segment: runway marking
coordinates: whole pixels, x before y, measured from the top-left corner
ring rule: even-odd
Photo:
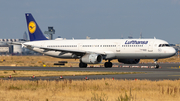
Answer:
[[[180,75],[167,75],[170,76],[180,76]]]
[[[169,67],[167,68],[174,69],[180,69],[180,67]]]

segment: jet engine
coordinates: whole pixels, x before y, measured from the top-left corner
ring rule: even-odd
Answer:
[[[118,63],[119,62],[126,64],[135,64],[139,63],[140,59],[118,59]]]
[[[89,54],[85,54],[81,59],[81,60],[83,63],[92,64],[97,64],[101,62],[103,58],[102,55],[97,54],[93,53]]]

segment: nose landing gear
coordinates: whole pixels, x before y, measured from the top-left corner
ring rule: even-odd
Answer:
[[[159,67],[159,65],[157,63],[158,59],[154,59],[155,69],[158,69]]]

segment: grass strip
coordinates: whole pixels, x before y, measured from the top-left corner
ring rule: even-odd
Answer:
[[[0,78],[0,100],[3,101],[57,101],[180,101],[180,85],[180,80],[163,80],[159,81],[143,80],[123,80],[112,79],[90,80],[54,80],[52,81],[46,80],[31,81],[27,80],[26,81],[20,80],[1,80]]]

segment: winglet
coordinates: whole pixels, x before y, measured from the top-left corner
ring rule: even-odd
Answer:
[[[25,14],[26,18],[28,31],[29,33],[30,41],[47,40],[48,40],[43,34],[38,25],[33,17],[31,13],[27,13]]]

